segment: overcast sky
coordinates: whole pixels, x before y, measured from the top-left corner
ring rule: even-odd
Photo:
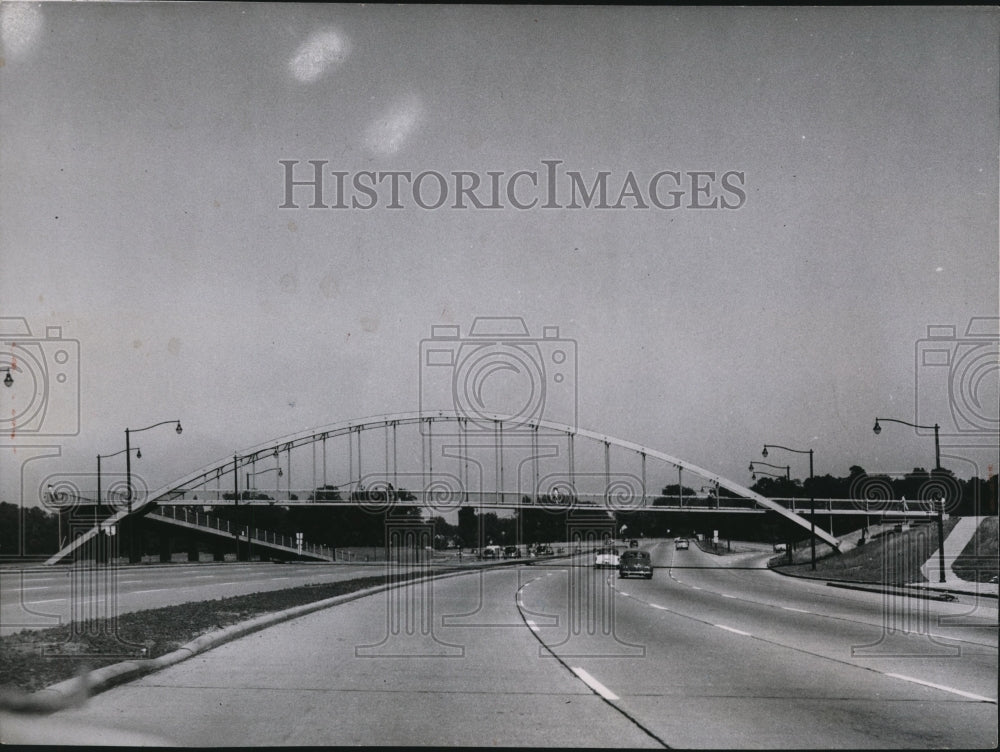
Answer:
[[[28,403],[23,379],[1,393],[3,499],[17,500],[24,460],[52,450],[61,456],[31,463],[27,485],[48,472],[94,472],[95,456],[124,448],[124,430],[180,417],[184,436],[162,429],[142,435],[143,471],[152,484],[166,483],[216,458],[312,426],[430,406],[421,391],[421,343],[438,325],[458,325],[464,338],[476,316],[522,316],[534,337],[550,326],[576,345],[577,367],[543,417],[641,443],[748,484],[747,464],[766,442],[816,450],[816,473],[846,475],[850,464],[888,473],[933,466],[933,439],[896,424],[873,436],[875,416],[933,423],[973,444],[997,426],[998,207],[998,23],[995,9],[460,8],[352,7],[178,3],[74,4],[4,2],[0,8],[0,314],[28,320],[35,354],[51,371],[48,414],[25,427],[12,418]],[[943,345],[968,372],[934,368],[918,359],[930,324],[956,327]],[[962,477],[996,471],[996,449],[946,449],[944,463]],[[56,384],[55,345],[48,326],[79,342],[79,375]],[[312,208],[313,188],[293,185],[289,208],[284,159],[296,181],[312,178],[311,160],[323,161],[324,204],[346,208]],[[603,170],[609,198],[571,209],[572,172],[590,187]],[[456,208],[455,172],[472,173],[483,207]],[[971,317],[993,317],[993,337],[975,341],[965,336]],[[393,210],[389,178],[373,183],[364,173],[408,172]],[[799,478],[808,474],[805,457],[773,455]],[[557,208],[546,208],[548,160],[557,174]],[[79,431],[72,425],[78,386]],[[496,172],[500,197],[488,194]],[[435,210],[441,183],[449,195]]]

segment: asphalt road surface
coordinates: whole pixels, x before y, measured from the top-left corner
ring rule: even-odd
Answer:
[[[93,618],[190,602],[285,588],[314,583],[322,583],[385,574],[383,565],[232,563],[228,564],[175,564],[160,566],[128,566],[98,570],[77,570],[67,567],[6,568],[0,571],[0,636],[24,629],[44,628],[67,623],[71,616]]]
[[[92,698],[85,706],[38,721],[67,729],[79,743],[101,743],[100,729],[148,735],[179,745],[494,745],[725,748],[994,748],[997,743],[997,609],[978,602],[945,603],[831,588],[823,583],[783,577],[760,568],[761,554],[715,558],[696,549],[675,552],[669,542],[651,547],[656,570],[653,580],[619,580],[612,570],[594,570],[584,559],[517,566],[428,581],[334,607],[258,632]]]

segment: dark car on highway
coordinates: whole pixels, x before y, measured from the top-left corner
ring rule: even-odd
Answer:
[[[518,546],[510,545],[512,546],[506,546],[503,551],[503,559],[516,558],[521,558],[520,550]]]
[[[653,567],[651,561],[650,555],[647,551],[631,550],[627,550],[620,555],[618,568],[619,572],[619,578],[624,578],[636,576],[643,577],[647,579],[651,579],[653,575]]]

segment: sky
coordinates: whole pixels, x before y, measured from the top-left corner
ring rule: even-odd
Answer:
[[[692,8],[432,7],[169,3],[5,3],[0,6],[0,309],[6,329],[0,356],[21,378],[0,393],[0,495],[31,504],[49,473],[94,473],[96,455],[124,450],[124,430],[180,418],[182,437],[165,428],[142,434],[143,472],[153,486],[278,436],[340,421],[453,405],[423,359],[435,326],[457,326],[465,342],[477,317],[519,317],[543,350],[545,330],[577,356],[564,381],[547,387],[544,417],[658,449],[745,484],[764,443],[815,449],[816,474],[846,475],[851,464],[890,474],[933,465],[933,438],[897,424],[872,432],[875,416],[942,426],[943,463],[963,478],[997,471],[998,163],[998,15],[991,8]],[[487,378],[491,405],[518,400],[518,380],[505,370]],[[771,454],[800,478],[808,473],[804,455]],[[926,350],[950,353],[951,366],[935,367]],[[324,196],[316,197],[311,160],[320,164]]]

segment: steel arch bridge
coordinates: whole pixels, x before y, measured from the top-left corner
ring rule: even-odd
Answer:
[[[377,514],[394,506],[419,505],[443,514],[467,505],[487,509],[541,508],[552,511],[638,512],[643,511],[771,511],[808,530],[814,529],[810,520],[792,509],[717,474],[669,454],[589,430],[542,420],[520,420],[502,415],[427,411],[391,414],[332,424],[273,439],[209,464],[134,500],[131,513],[123,499],[111,500],[112,515],[71,542],[47,561],[56,564],[100,532],[132,515],[141,515],[157,507],[294,504],[360,506]],[[676,482],[678,496],[666,504],[662,494],[648,491]],[[838,550],[840,541],[817,525],[816,536]],[[684,497],[685,488],[700,485],[703,495]],[[866,510],[855,508],[837,512],[863,514]],[[721,498],[719,490],[724,489],[736,497]],[[685,475],[698,479],[689,487]]]

